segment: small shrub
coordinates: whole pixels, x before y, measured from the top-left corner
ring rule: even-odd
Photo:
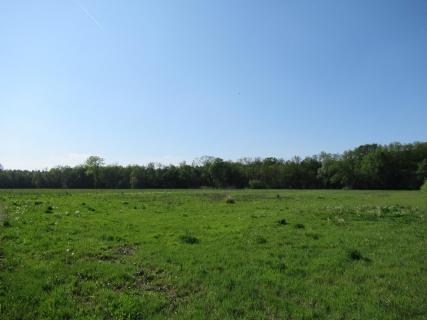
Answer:
[[[187,233],[184,235],[180,236],[180,240],[184,243],[191,244],[196,244],[200,242],[200,240],[196,237],[190,234],[191,233]]]
[[[286,225],[289,223],[285,220],[287,219],[281,219],[276,222],[280,225]]]
[[[295,228],[300,229],[304,229],[305,227],[305,225],[300,223],[299,223],[295,225]]]
[[[280,262],[278,265],[278,270],[281,272],[285,270],[286,270],[286,264],[284,262]]]
[[[353,260],[361,260],[363,257],[361,253],[359,252],[361,251],[356,250],[352,250],[351,252],[350,250],[349,257]]]
[[[420,190],[424,192],[427,192],[427,181],[426,179],[424,183],[421,187]]]
[[[267,243],[267,239],[261,236],[257,236],[256,239],[256,243],[260,244],[264,244]]]
[[[235,203],[235,199],[233,197],[229,196],[227,196],[225,200],[227,204],[233,204]]]

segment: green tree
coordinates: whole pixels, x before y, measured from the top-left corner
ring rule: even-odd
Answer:
[[[341,156],[337,154],[331,154],[323,152],[318,156],[321,166],[318,170],[318,179],[320,180],[321,186],[328,188],[335,188],[341,186],[341,178],[339,173],[340,171]]]
[[[423,180],[427,179],[427,159],[425,159],[419,163],[418,166],[417,171],[416,173],[418,178],[422,181],[425,181]]]
[[[96,189],[97,188],[99,184],[99,176],[100,168],[105,164],[104,159],[98,156],[91,156],[85,161],[84,166],[86,170],[86,174],[91,177],[92,177],[93,181],[93,185]]]
[[[32,185],[37,188],[43,188],[45,185],[45,175],[42,173],[44,172],[37,171],[36,173],[35,171],[32,177]]]
[[[219,158],[216,158],[213,162],[209,163],[209,170],[210,176],[215,187],[222,187],[226,186],[227,179],[228,173],[228,166],[226,162]]]
[[[131,169],[130,175],[130,179],[129,184],[130,182],[130,188],[135,189],[142,188],[143,186],[143,173],[144,173],[143,169],[139,166],[132,166]]]

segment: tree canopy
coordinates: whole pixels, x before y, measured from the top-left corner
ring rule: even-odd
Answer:
[[[104,159],[98,156],[90,156],[83,165],[72,167],[62,166],[40,171],[16,170],[3,170],[0,164],[0,188],[194,188],[207,187],[230,188],[340,188],[375,189],[419,189],[427,178],[427,142],[418,142],[410,144],[393,143],[388,145],[368,144],[346,151],[342,154],[332,154],[324,152],[318,155],[302,159],[298,157],[287,160],[271,157],[263,159],[257,158],[253,159],[245,158],[235,162],[213,157],[203,157],[194,161],[191,165],[184,162],[179,165],[156,165],[152,163],[144,166],[138,165],[123,166],[119,165],[106,165]]]

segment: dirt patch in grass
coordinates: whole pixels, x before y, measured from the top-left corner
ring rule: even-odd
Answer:
[[[186,294],[182,292],[180,294],[177,288],[172,283],[171,276],[163,269],[152,268],[143,266],[138,271],[133,274],[129,274],[123,277],[123,282],[117,284],[113,287],[117,291],[135,290],[135,293],[139,294],[148,293],[158,295],[163,297],[167,301],[163,308],[171,311],[175,309],[181,300],[185,298]]]
[[[126,246],[122,246],[116,249],[115,253],[118,255],[125,256],[131,256],[135,254],[137,248],[135,246],[129,245],[124,245]]]
[[[149,278],[146,277],[138,279],[135,281],[134,288],[135,288],[139,290],[146,291],[155,292],[164,294],[169,297],[176,297],[176,292],[175,288],[171,285],[170,284],[158,283],[155,278]]]
[[[158,279],[156,278],[145,277],[141,278],[140,278],[135,281],[135,288],[139,290],[154,292],[162,294],[169,298],[173,300],[177,298],[177,292],[174,286],[170,284],[164,283],[163,283]]]
[[[96,257],[98,260],[105,261],[114,261],[118,260],[118,257],[116,256],[111,255],[107,254],[103,254],[105,255],[96,255]]]
[[[348,206],[331,206],[325,207],[325,211],[330,212],[328,219],[338,225],[343,225],[347,221],[379,221],[387,219],[390,220],[395,220],[399,222],[408,223],[420,218],[420,212],[419,208],[410,206],[397,205],[369,206],[364,205],[360,206],[356,206],[352,207]]]
[[[88,255],[89,258],[101,261],[110,262],[114,262],[118,261],[123,257],[127,257],[132,256],[136,253],[137,247],[133,245],[124,245],[119,247],[113,248],[115,247],[110,247],[102,252],[96,253],[92,253]]]

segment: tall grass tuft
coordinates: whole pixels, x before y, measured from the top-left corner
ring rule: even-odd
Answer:
[[[181,236],[180,237],[181,242],[189,244],[197,244],[201,241],[198,238],[188,232],[187,233]]]
[[[225,200],[226,202],[226,203],[230,204],[234,204],[235,203],[235,199],[233,197],[229,196],[227,196]]]

